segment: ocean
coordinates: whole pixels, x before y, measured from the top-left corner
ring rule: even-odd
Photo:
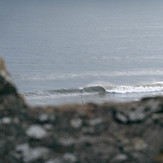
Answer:
[[[163,95],[163,23],[162,19],[163,15],[163,1],[159,0],[123,0],[66,0],[27,0],[29,1],[21,0],[0,0],[0,56],[4,58],[10,73],[11,73],[16,86],[21,94],[24,95],[27,101],[31,105],[58,105],[70,103],[79,103],[81,104],[91,102],[99,103],[113,101],[131,101],[138,100],[143,97],[150,96]]]

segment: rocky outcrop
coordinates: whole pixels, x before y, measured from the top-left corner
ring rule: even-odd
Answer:
[[[16,89],[11,80],[11,78],[4,65],[3,60],[0,60],[0,141],[0,162],[9,163],[20,163],[24,162],[37,163],[91,163],[101,162],[118,163],[122,162],[125,163],[162,163],[163,161],[163,108],[163,97],[157,97],[145,98],[138,102],[122,103],[87,104],[81,105],[48,106],[46,107],[30,107],[25,103],[23,98],[18,94]]]

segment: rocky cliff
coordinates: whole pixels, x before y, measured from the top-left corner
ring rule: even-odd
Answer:
[[[3,60],[0,58],[0,162],[5,163],[55,163],[105,163],[111,163],[163,163],[163,97],[153,97],[145,98],[138,102],[122,103],[87,104],[81,105],[48,106],[46,107],[31,107],[26,104],[24,99],[20,96],[12,82],[10,74],[6,70]]]

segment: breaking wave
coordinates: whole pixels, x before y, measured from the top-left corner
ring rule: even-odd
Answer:
[[[112,86],[114,85],[107,86],[101,85],[84,87],[69,89],[52,90],[38,91],[34,91],[21,93],[25,96],[32,97],[36,97],[41,96],[39,97],[48,96],[71,96],[85,94],[92,94],[101,93],[106,94],[104,93],[118,94],[135,93],[150,93],[155,92],[162,93],[163,91],[163,82],[159,82],[159,83],[148,84],[138,85],[130,85]]]

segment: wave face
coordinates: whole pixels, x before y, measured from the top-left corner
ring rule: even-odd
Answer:
[[[106,89],[104,87],[100,86],[92,86],[88,87],[84,87],[69,89],[52,90],[41,91],[37,91],[27,92],[23,93],[23,95],[28,96],[47,96],[54,95],[58,96],[61,95],[59,96],[64,95],[75,95],[80,94],[95,93],[101,93],[101,92],[105,93],[106,91]]]

